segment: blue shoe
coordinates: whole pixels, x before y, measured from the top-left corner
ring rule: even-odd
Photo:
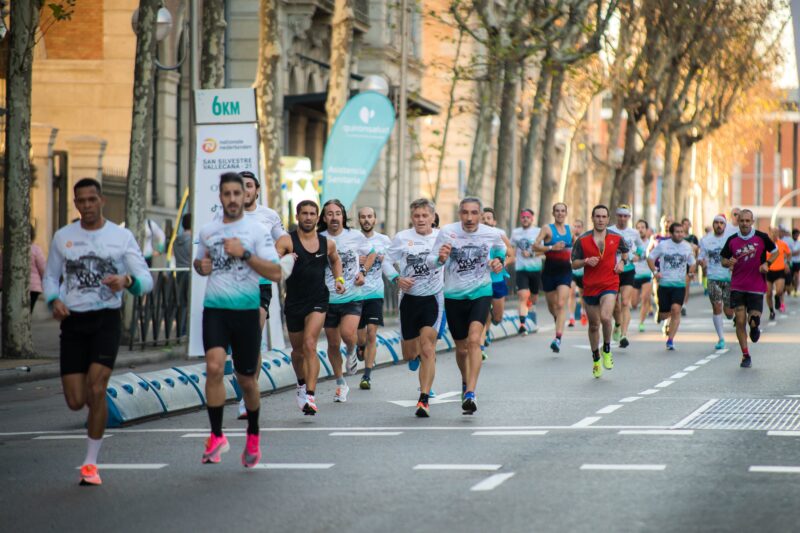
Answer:
[[[751,357],[748,354],[747,356],[743,355],[740,363],[740,367],[745,368],[750,368],[752,363]]]
[[[674,344],[672,340],[667,340],[666,345],[666,349],[669,351],[674,351],[675,349]]]
[[[461,397],[462,401],[464,400],[466,393],[466,383],[463,383],[462,381],[462,390]]]
[[[477,405],[474,391],[469,391],[465,393],[464,398],[462,402],[462,408],[463,414],[468,415],[474,414],[477,410]]]
[[[556,338],[551,342],[550,347],[550,348],[554,353],[558,353],[560,352],[560,348],[561,340],[557,338]]]
[[[720,339],[718,343],[715,346],[715,350],[721,350],[725,348],[726,344],[724,339]]]
[[[416,358],[409,361],[408,362],[408,366],[409,370],[413,372],[417,371],[420,365],[420,358],[418,355]]]

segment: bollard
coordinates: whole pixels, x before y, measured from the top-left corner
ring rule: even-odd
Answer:
[[[109,381],[106,393],[106,397],[108,408],[108,414],[107,427],[118,427],[127,422],[134,420],[163,414],[165,410],[161,401],[149,383],[134,373],[130,372],[120,375],[112,375]]]
[[[204,396],[194,382],[180,372],[172,368],[142,374],[138,374],[140,378],[149,383],[158,397],[166,413],[174,412],[205,405]]]
[[[180,367],[175,367],[175,370],[183,374],[192,381],[193,381],[201,393],[205,402],[206,372],[206,367],[205,363],[198,364]],[[223,382],[226,392],[226,401],[237,399],[237,393],[233,386],[229,377],[224,375]]]

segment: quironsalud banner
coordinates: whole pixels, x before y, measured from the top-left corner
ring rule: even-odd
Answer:
[[[322,203],[337,197],[347,209],[351,207],[377,161],[393,129],[395,118],[395,110],[388,98],[377,92],[369,91],[358,94],[349,100],[337,118],[326,145],[323,160],[323,180]]]

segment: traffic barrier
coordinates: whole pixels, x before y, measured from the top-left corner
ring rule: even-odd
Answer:
[[[274,349],[264,355],[264,362],[269,364],[267,368],[277,389],[296,384],[296,377],[291,362],[291,357],[285,353],[279,350]]]
[[[165,412],[174,412],[204,405],[205,401],[202,393],[193,381],[177,370],[171,368],[137,375],[150,384],[161,403]]]
[[[205,391],[207,376],[205,363],[198,364],[180,367],[175,367],[175,369],[186,376],[195,383],[205,401]],[[226,393],[226,401],[229,400],[239,399],[231,381],[230,375],[223,377],[223,383]]]
[[[108,414],[107,427],[118,427],[133,420],[155,416],[163,414],[165,410],[161,401],[149,383],[135,373],[130,372],[120,375],[112,375],[109,381],[106,393],[106,397],[108,408]]]
[[[323,378],[332,376],[333,374],[332,366],[327,354],[327,349],[320,349],[317,351],[317,355],[320,361],[320,370],[318,378],[322,379]]]
[[[393,345],[382,335],[377,335],[376,346],[375,364],[393,363],[398,361],[398,351],[394,349]]]

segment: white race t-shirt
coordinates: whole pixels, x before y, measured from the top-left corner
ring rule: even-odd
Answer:
[[[537,227],[532,226],[526,229],[519,227],[513,229],[510,240],[515,249],[515,267],[517,271],[525,271],[538,272],[542,270],[542,256],[536,256],[533,247],[535,241],[541,230]],[[523,256],[523,252],[530,252],[532,257],[527,257]]]
[[[662,240],[650,253],[649,258],[655,260],[660,259],[659,268],[662,275],[658,285],[665,287],[686,287],[687,266],[695,265],[695,259],[691,243],[684,241],[676,243],[671,239]]]
[[[724,233],[718,237],[712,232],[704,237],[700,242],[700,246],[699,259],[707,261],[706,273],[709,280],[729,282],[731,279],[731,271],[722,265],[720,253],[728,238]]]
[[[344,294],[337,294],[335,288],[335,281],[330,266],[326,267],[325,274],[326,284],[329,290],[329,303],[338,304],[364,300],[362,288],[355,285],[355,279],[359,271],[359,256],[368,256],[372,248],[366,237],[359,231],[344,228],[338,236],[332,236],[327,230],[320,233],[335,242],[338,254],[341,260],[345,289]]]
[[[372,236],[367,238],[372,250],[376,253],[376,257],[372,266],[366,275],[365,284],[360,288],[363,295],[363,299],[371,299],[384,298],[383,267],[383,263],[386,255],[391,244],[391,240],[386,235],[374,232]]]
[[[416,296],[426,296],[435,295],[443,291],[443,269],[436,260],[437,253],[432,251],[440,230],[434,228],[429,235],[419,235],[414,228],[401,231],[394,238],[389,249],[387,264],[398,264],[400,268],[399,273],[395,272],[389,276],[393,278],[399,276],[414,279],[414,284],[405,294]]]
[[[464,230],[460,221],[445,226],[441,229],[433,248],[434,255],[438,257],[438,250],[446,243],[453,247],[445,266],[444,297],[451,299],[466,299],[470,300],[492,295],[491,271],[489,265],[492,248],[504,255],[506,247],[501,237],[502,233],[498,230],[480,223],[476,231],[469,233]]]
[[[644,245],[637,229],[627,227],[623,229],[616,226],[609,226],[608,230],[618,234],[622,237],[629,250],[628,259],[624,266],[624,271],[627,272],[636,269],[633,259],[633,255],[641,256],[644,255]],[[618,254],[618,260],[622,255]]]

